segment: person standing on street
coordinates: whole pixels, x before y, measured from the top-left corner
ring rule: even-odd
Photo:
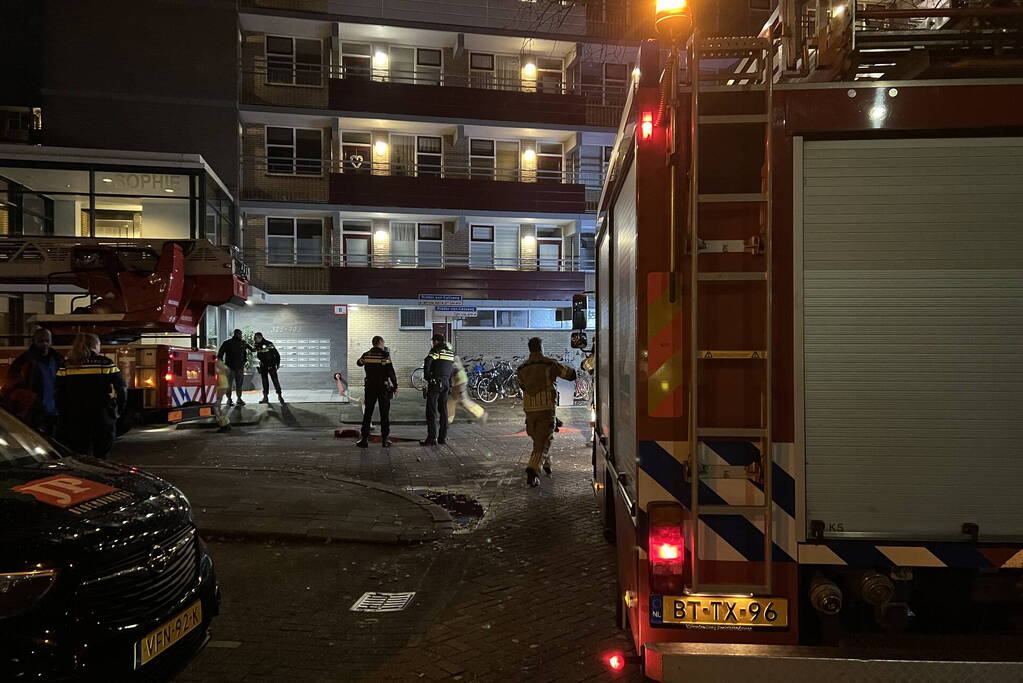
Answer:
[[[427,383],[426,396],[427,403],[426,408],[427,438],[419,442],[421,446],[445,445],[448,426],[447,401],[454,369],[454,355],[442,334],[436,334],[432,336],[433,347],[424,360],[424,378]]]
[[[34,331],[32,345],[11,363],[7,374],[8,382],[0,396],[0,403],[12,413],[34,429],[49,436],[53,436],[57,420],[56,387],[56,375],[64,359],[57,351],[51,348],[52,336],[48,330],[40,328]]]
[[[379,404],[382,445],[385,449],[393,444],[388,438],[390,429],[389,414],[391,398],[397,393],[397,380],[390,354],[381,335],[372,338],[372,347],[358,359],[357,365],[365,369],[364,413],[361,431],[361,439],[355,444],[361,448],[367,448],[375,405]]]
[[[264,404],[269,403],[269,384],[268,377],[272,380],[279,402],[283,404],[285,402],[283,398],[277,372],[281,362],[280,355],[272,342],[265,339],[261,332],[256,332],[253,337],[255,354],[259,362],[258,369],[261,378],[263,393],[260,403]]]
[[[517,376],[524,395],[523,402],[527,434],[532,438],[533,446],[531,454],[526,470],[527,484],[532,487],[539,486],[539,469],[542,464],[545,473],[550,477],[551,471],[551,462],[549,452],[557,419],[555,413],[557,399],[556,380],[559,378],[571,381],[577,379],[575,370],[543,355],[542,340],[536,336],[528,340],[529,355],[525,363],[518,368]]]
[[[218,426],[218,433],[223,433],[231,430],[230,419],[226,416],[221,408],[221,404],[225,394],[229,399],[231,388],[231,371],[221,360],[217,359],[215,363],[217,372],[216,387],[217,394],[216,398],[216,402],[213,409],[215,418]]]
[[[58,439],[77,453],[106,458],[111,451],[116,433],[116,423],[126,404],[126,389],[118,367],[108,358],[100,354],[100,340],[96,335],[80,333],[74,341],[72,349],[57,372],[56,391],[59,420]]]
[[[451,389],[447,402],[448,423],[452,424],[456,416],[457,407],[459,403],[476,419],[486,423],[487,413],[485,409],[468,396],[468,375],[461,360],[456,355],[453,362],[454,366],[454,372]]]
[[[225,341],[221,346],[216,358],[223,361],[230,371],[230,378],[237,396],[237,406],[243,406],[242,391],[244,380],[244,371],[247,360],[247,353],[254,349],[244,340],[240,329],[235,329],[231,338]],[[227,406],[233,406],[230,389],[227,393]]]

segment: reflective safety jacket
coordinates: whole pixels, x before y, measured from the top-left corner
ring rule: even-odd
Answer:
[[[451,378],[454,373],[454,355],[449,346],[444,343],[434,346],[424,360],[424,378],[430,385],[449,387]]]
[[[452,383],[455,386],[460,386],[466,384],[468,381],[468,374],[461,360],[457,356],[453,359],[454,373]]]
[[[272,342],[264,338],[262,342],[255,344],[254,349],[257,359],[261,367],[274,368],[279,368],[281,361],[280,355]]]
[[[365,387],[392,391],[397,388],[397,380],[393,365],[388,350],[376,347],[372,347],[357,360],[357,365],[364,368],[366,373],[365,382]]]
[[[525,412],[542,411],[554,411],[557,401],[557,393],[554,382],[559,378],[569,380],[576,380],[576,370],[538,352],[532,352],[526,362],[519,367],[517,371],[518,380],[524,394],[523,403],[523,408]]]
[[[123,412],[126,403],[126,389],[118,367],[106,356],[94,354],[77,365],[66,360],[58,370],[56,381],[58,410],[61,420],[73,422],[98,420],[103,421],[113,420]]]

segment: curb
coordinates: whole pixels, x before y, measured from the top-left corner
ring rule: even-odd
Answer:
[[[404,530],[384,531],[369,529],[351,529],[333,533],[322,533],[318,530],[311,530],[305,533],[265,531],[222,526],[215,524],[207,525],[197,522],[197,527],[204,536],[248,541],[309,542],[352,542],[382,544],[412,544],[433,541],[451,536],[454,530],[454,522],[448,511],[426,499],[389,486],[318,472],[281,468],[259,467],[252,468],[175,465],[156,465],[140,469],[158,476],[159,470],[202,470],[248,472],[269,472],[320,478],[391,495],[417,506],[429,515],[432,525],[432,533],[412,534]]]

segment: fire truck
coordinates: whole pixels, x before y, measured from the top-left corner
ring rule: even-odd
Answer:
[[[102,351],[118,364],[128,390],[128,405],[119,430],[126,431],[133,423],[175,422],[212,416],[216,395],[215,351],[158,343],[136,343],[144,335],[195,335],[208,306],[244,302],[248,295],[247,272],[234,247],[215,246],[206,240],[126,240],[50,238],[13,238],[0,241],[0,267],[7,281],[45,285],[49,293],[55,285],[70,285],[83,293],[71,312],[37,316],[31,321],[50,330],[61,352],[78,331],[96,333],[104,343]],[[24,348],[0,348],[0,378],[6,378],[6,367]]]
[[[1023,477],[1023,371],[1018,361],[1023,322],[1023,78],[1020,30],[1023,7],[990,3],[781,3],[759,36],[706,37],[681,0],[658,0],[659,41],[643,43],[603,189],[596,238],[595,429],[592,485],[608,537],[616,542],[619,622],[631,636],[646,675],[656,680],[1023,680],[1023,520],[1018,503]],[[626,662],[618,652],[607,661],[617,669]]]

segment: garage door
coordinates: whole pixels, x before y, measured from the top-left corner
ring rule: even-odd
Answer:
[[[829,531],[897,538],[962,538],[962,523],[978,523],[982,539],[1023,538],[1020,495],[1023,490],[1023,138],[804,142],[802,150],[802,217],[795,229],[802,236],[803,356],[807,520],[823,520]]]

